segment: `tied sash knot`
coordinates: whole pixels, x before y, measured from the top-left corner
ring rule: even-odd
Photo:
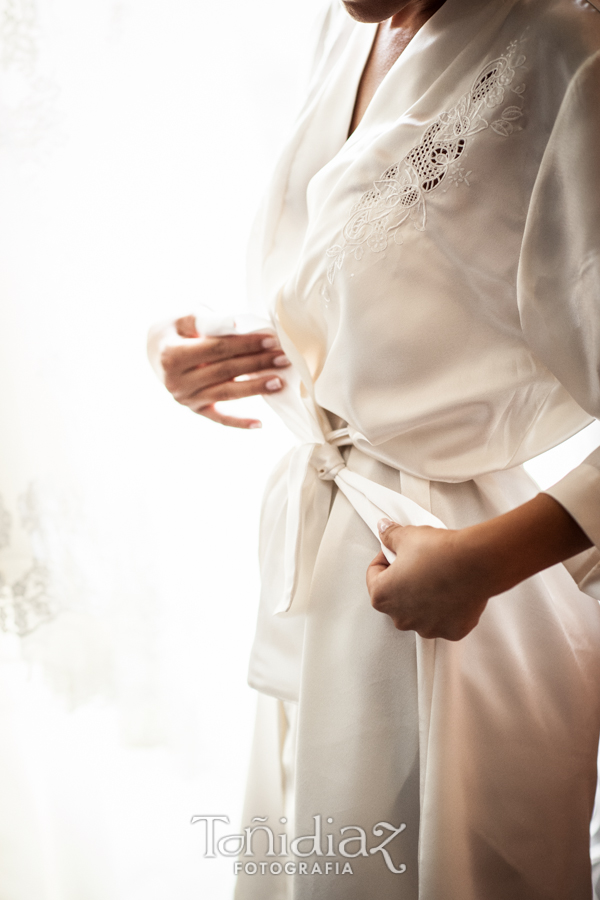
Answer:
[[[319,549],[328,520],[334,484],[341,491],[375,536],[389,562],[394,560],[395,554],[381,543],[376,523],[385,516],[403,525],[428,525],[442,528],[446,527],[439,519],[407,497],[349,470],[339,447],[353,444],[347,428],[328,433],[321,443],[301,444],[292,454],[288,471],[288,500],[285,541],[285,590],[274,614],[282,616],[298,615],[306,611],[310,590],[310,585]]]
[[[283,595],[273,614],[281,616],[298,615],[306,611],[314,568],[329,515],[334,484],[345,496],[379,542],[387,560],[391,563],[396,556],[381,543],[376,523],[385,516],[402,525],[427,525],[439,528],[447,527],[438,518],[403,494],[382,486],[348,469],[339,447],[355,444],[348,427],[326,433],[321,426],[326,417],[306,390],[303,400],[299,370],[292,366],[285,370],[286,388],[264,398],[301,442],[291,454],[288,472],[288,500],[285,529],[285,583]],[[203,308],[196,318],[198,333],[206,335],[239,334],[273,329],[272,323],[252,314],[245,314],[234,319]],[[363,436],[355,435],[361,438],[360,451],[368,453],[368,443]]]

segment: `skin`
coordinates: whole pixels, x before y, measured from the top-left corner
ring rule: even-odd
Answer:
[[[549,495],[539,494],[535,498],[507,513],[471,527],[454,530],[399,525],[383,519],[380,528],[383,543],[398,555],[390,566],[381,551],[367,569],[367,585],[374,609],[389,615],[398,630],[414,630],[424,638],[443,638],[454,641],[462,639],[476,626],[489,599],[510,589],[529,577],[592,546],[591,542],[566,510]]]
[[[358,21],[379,23],[375,40],[360,81],[349,134],[353,132],[360,122],[375,92],[395,62],[417,32],[432,14],[443,5],[443,0],[416,0],[368,2],[368,0],[346,0],[344,4],[348,12]]]
[[[457,531],[400,525],[384,520],[379,524],[383,543],[398,555],[391,565],[380,551],[367,570],[367,585],[373,608],[389,616],[398,630],[414,630],[423,637],[461,640],[476,626],[490,598],[503,593],[529,577],[592,546],[586,535],[565,509],[548,495],[542,494],[504,515]],[[235,418],[220,411],[214,403],[279,390],[283,382],[281,373],[289,363],[275,339],[269,334],[209,338],[198,335],[193,315],[157,325],[149,332],[148,353],[155,370],[177,401],[199,414],[227,426],[249,429],[261,426],[259,420]],[[443,5],[441,0],[342,0],[349,14],[360,22],[380,23],[370,56],[362,74],[349,131],[356,129],[382,80],[419,29]]]
[[[290,363],[283,353],[278,339],[269,333],[208,337],[199,335],[196,329],[194,316],[188,315],[172,321],[159,322],[150,329],[148,337],[148,356],[156,373],[176,400],[194,412],[225,426],[247,429],[262,427],[259,420],[234,417],[217,408],[215,403],[263,394],[274,393],[282,389],[284,381],[280,374]]]

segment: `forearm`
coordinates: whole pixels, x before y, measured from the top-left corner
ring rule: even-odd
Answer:
[[[488,583],[490,596],[504,592],[532,575],[569,558],[591,547],[592,543],[568,512],[555,500],[546,494],[541,493],[530,501],[507,513],[477,525],[456,532],[457,539],[465,555],[465,561],[481,573],[481,577]]]

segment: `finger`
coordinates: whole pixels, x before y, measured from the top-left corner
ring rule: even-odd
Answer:
[[[377,525],[381,541],[387,548],[395,552],[399,543],[403,527],[385,516],[378,521]]]
[[[183,338],[178,337],[164,347],[161,356],[161,363],[166,373],[182,373],[199,366],[221,361],[234,357],[261,353],[266,350],[273,351],[280,350],[280,346],[276,338],[271,335],[266,334],[232,335],[215,337]]]
[[[243,381],[232,381],[212,386],[201,391],[193,398],[181,402],[198,412],[204,408],[217,402],[221,402],[265,394],[272,394],[278,392],[285,386],[281,378],[270,374],[260,378],[254,378]]]
[[[187,315],[176,320],[174,324],[177,334],[180,336],[188,338],[198,338],[199,334],[196,327],[195,315]]]
[[[473,612],[466,618],[460,621],[452,621],[446,624],[440,636],[445,639],[453,642],[460,641],[476,627],[479,622],[482,612],[485,607],[485,603],[481,609]]]
[[[202,390],[210,386],[231,381],[244,375],[254,374],[265,369],[284,368],[290,365],[289,360],[279,351],[272,351],[259,354],[234,357],[222,362],[210,364],[175,375],[166,375],[164,384],[179,401],[192,397]]]
[[[223,414],[214,406],[207,406],[200,410],[195,410],[199,414],[217,423],[225,426],[249,430],[262,428],[262,423],[256,419],[251,419],[239,418]]]
[[[366,572],[366,581],[368,590],[370,595],[374,589],[376,581],[390,565],[382,551],[379,552],[369,565]]]
[[[233,357],[263,353],[266,349],[272,352],[275,356],[281,353],[280,345],[270,336],[238,335],[218,337],[183,338],[175,334],[160,350],[160,365],[166,376],[174,377],[202,366]]]

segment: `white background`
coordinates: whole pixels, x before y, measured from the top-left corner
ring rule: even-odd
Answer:
[[[0,572],[9,588],[38,557],[50,567],[58,615],[24,639],[5,634],[0,641],[0,900],[225,900],[231,894],[231,861],[202,860],[203,827],[189,825],[192,814],[229,814],[233,833],[240,811],[252,723],[253,698],[244,681],[257,601],[256,528],[263,483],[291,440],[260,400],[242,406],[264,419],[264,430],[245,433],[220,428],[177,406],[154,378],[145,359],[145,330],[156,318],[191,311],[201,301],[224,311],[244,308],[245,242],[257,202],[301,98],[309,34],[320,0],[230,0],[0,0],[0,494],[12,522],[11,543],[0,552]],[[541,483],[548,485],[600,442],[597,428],[531,466]],[[22,499],[33,486],[39,509],[39,531],[24,531]]]

